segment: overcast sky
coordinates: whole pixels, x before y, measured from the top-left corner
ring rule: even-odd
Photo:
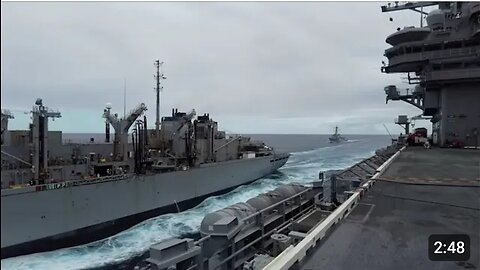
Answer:
[[[67,132],[104,132],[104,123],[101,117],[106,103],[111,102],[114,110],[123,116],[123,99],[124,77],[127,81],[127,111],[143,101],[148,107],[149,123],[153,126],[155,120],[154,59],[164,61],[163,71],[167,77],[161,97],[161,115],[170,114],[172,106],[186,112],[194,107],[199,115],[207,112],[219,122],[220,128],[232,133],[331,133],[336,124],[344,134],[385,134],[384,123],[392,133],[400,133],[402,129],[392,123],[397,114],[419,115],[422,111],[402,102],[390,102],[386,105],[383,87],[391,83],[408,87],[402,80],[403,75],[386,75],[379,72],[384,51],[389,46],[384,39],[399,27],[419,24],[420,17],[414,12],[381,13],[381,2],[215,2],[42,2],[1,2],[1,107],[12,111],[16,117],[9,122],[10,129],[26,129],[30,117],[23,112],[30,110],[37,97],[43,98],[44,104],[61,111],[63,116],[51,124],[51,129]],[[423,124],[430,128],[426,120]]]

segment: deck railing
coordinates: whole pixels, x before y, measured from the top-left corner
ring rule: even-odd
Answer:
[[[91,178],[71,181],[66,181],[55,183],[51,183],[39,185],[29,186],[30,185],[25,186],[6,189],[1,189],[1,196],[7,196],[33,192],[52,190],[84,185],[101,183],[104,182],[116,181],[128,178],[133,176],[133,174],[120,174],[122,175],[117,175],[98,177]]]

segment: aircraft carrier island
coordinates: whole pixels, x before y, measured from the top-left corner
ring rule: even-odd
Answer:
[[[390,47],[383,52],[387,60],[377,72],[406,75],[409,86],[381,85],[378,91],[385,91],[387,101],[403,101],[421,110],[420,116],[400,115],[394,122],[404,128],[404,132],[387,147],[377,150],[373,156],[362,160],[347,169],[323,171],[309,183],[298,184],[293,180],[272,190],[205,215],[196,235],[169,235],[150,247],[149,253],[130,266],[137,270],[196,270],[376,269],[473,269],[480,267],[480,2],[394,2],[381,7],[382,12],[412,11],[422,16],[420,26],[400,29],[385,38]],[[2,136],[1,245],[3,258],[90,242],[126,229],[141,221],[165,212],[180,212],[213,195],[223,193],[272,173],[286,163],[291,154],[278,152],[261,142],[242,136],[232,136],[218,130],[218,124],[207,114],[196,116],[195,110],[184,112],[172,109],[171,115],[159,118],[159,97],[163,75],[156,60],[156,79],[157,101],[155,129],[147,129],[146,106],[142,103],[122,118],[112,112],[109,104],[102,110],[105,123],[105,142],[62,144],[62,132],[48,130],[49,119],[61,117],[61,112],[49,110],[42,99],[37,99],[32,111],[32,122],[28,130],[8,130],[8,121],[14,117],[9,111],[2,111]],[[411,131],[411,122],[417,119],[429,119],[432,125],[430,135],[425,127]],[[431,239],[439,237],[463,237],[453,245],[437,246]],[[113,142],[109,140],[111,126],[114,130]],[[343,141],[334,137],[333,142]],[[330,146],[340,147],[348,143]]]
[[[404,135],[392,140],[392,146],[377,151],[375,155],[341,171],[320,172],[318,180],[312,180],[311,186],[286,185],[249,200],[206,215],[202,222],[200,239],[172,238],[150,248],[150,257],[135,268],[156,270],[177,269],[261,269],[269,270],[288,269],[476,269],[480,267],[480,149],[479,145],[480,109],[480,2],[395,2],[382,7],[383,12],[412,10],[426,16],[426,26],[414,27],[406,27],[388,36],[386,42],[392,46],[384,52],[389,61],[380,68],[383,73],[406,73],[409,84],[413,85],[414,91],[399,90],[395,85],[385,86],[386,100],[402,100],[422,110],[422,115],[409,117],[401,114],[395,122],[405,129]],[[429,137],[423,129],[410,132],[410,122],[416,119],[430,119],[433,128]],[[431,242],[438,237],[463,237],[461,242]],[[423,7],[438,7],[426,13]]]

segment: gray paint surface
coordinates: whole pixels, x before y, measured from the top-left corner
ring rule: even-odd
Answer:
[[[285,164],[287,159],[269,162],[279,155],[214,163],[184,171],[178,171],[153,175],[135,176],[127,179],[65,188],[53,190],[7,195],[6,191],[2,190],[1,205],[1,244],[2,248],[59,234],[158,208],[246,183],[269,174]]]
[[[389,61],[388,66],[381,67],[384,73],[406,73],[416,79],[410,80],[406,91],[398,92],[399,96],[387,94],[387,99],[402,100],[416,106],[422,110],[424,116],[432,117],[433,128],[433,143],[445,147],[453,145],[475,147],[480,147],[480,66],[479,62],[480,40],[480,4],[473,2],[446,2],[438,5],[438,9],[433,10],[426,15],[427,27],[406,27],[388,36],[386,41],[393,46],[384,52]],[[412,88],[412,84],[416,84],[414,98],[408,92],[408,87]],[[411,10],[408,4],[400,3],[401,9]],[[419,104],[415,99],[422,100]],[[425,34],[418,35],[421,31]]]
[[[480,151],[471,149],[447,149],[443,148],[425,149],[421,147],[404,150],[391,166],[386,170],[382,176],[391,177],[408,178],[412,177],[420,179],[434,178],[439,180],[444,179],[456,179],[460,178],[476,180],[480,180]]]
[[[297,268],[302,269],[462,269],[457,262],[433,262],[428,259],[428,237],[432,234],[469,234],[471,241],[471,256],[469,262],[476,267],[480,267],[480,234],[478,229],[480,225],[480,187],[460,187],[402,184],[378,181],[349,216],[324,240],[317,247]],[[459,177],[468,177],[472,174],[478,174],[478,163],[470,162],[461,170],[452,171],[450,167],[472,157],[465,151],[445,150],[449,151],[440,155],[430,152],[428,157],[420,153],[421,149],[408,149],[401,153],[399,159],[393,162],[385,174],[403,177],[420,177],[444,172]],[[410,157],[420,154],[422,161],[430,161],[426,163]],[[429,166],[433,162],[438,166]]]

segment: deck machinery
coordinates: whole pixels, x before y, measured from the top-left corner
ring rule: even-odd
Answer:
[[[363,160],[344,170],[321,172],[318,181],[313,181],[308,185],[303,186],[295,183],[283,185],[271,191],[259,195],[244,202],[238,203],[208,214],[202,220],[199,230],[201,238],[197,240],[186,238],[173,238],[165,240],[151,247],[149,253],[149,258],[134,268],[138,270],[165,270],[169,269],[186,270],[194,270],[261,269],[288,248],[296,245],[305,239],[310,232],[318,227],[320,223],[327,219],[335,208],[345,202],[353,192],[357,188],[375,173],[392,155],[398,151],[400,144],[392,144],[391,146],[377,150],[374,156]]]

